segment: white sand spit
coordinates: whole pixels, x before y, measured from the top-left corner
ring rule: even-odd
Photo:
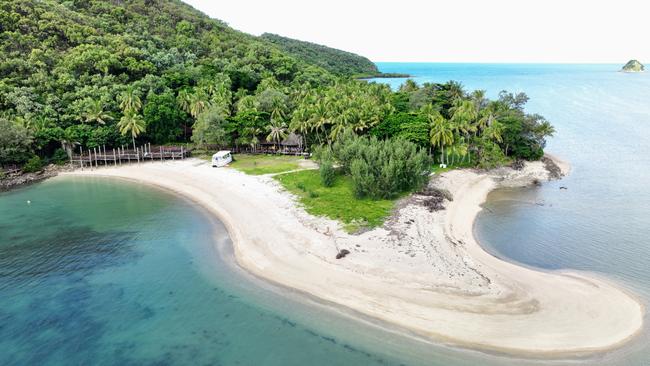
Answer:
[[[249,176],[230,169],[215,169],[197,159],[124,166],[71,173],[75,174],[126,178],[162,187],[179,193],[208,208],[224,222],[234,243],[235,256],[242,267],[259,276],[394,324],[431,339],[473,348],[520,354],[576,354],[604,350],[617,346],[636,334],[642,326],[644,308],[636,299],[607,281],[579,273],[537,271],[500,260],[484,251],[473,236],[473,222],[488,193],[499,186],[515,186],[529,183],[534,179],[546,180],[548,174],[541,163],[530,163],[521,171],[504,168],[488,173],[480,173],[467,170],[449,172],[433,178],[431,185],[449,190],[454,197],[444,210],[431,213],[421,205],[405,204],[394,214],[389,225],[358,235],[349,235],[334,221],[309,215],[296,202],[294,198],[270,178]],[[348,249],[352,253],[343,259],[334,259],[339,249]],[[566,171],[568,165],[561,162],[560,167]]]

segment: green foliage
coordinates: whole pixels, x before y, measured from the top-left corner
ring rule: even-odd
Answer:
[[[43,165],[41,158],[35,155],[27,161],[27,163],[22,167],[23,172],[27,173],[31,173],[40,171],[42,169]]]
[[[176,141],[181,137],[188,119],[188,115],[177,107],[175,98],[171,91],[167,91],[161,94],[152,94],[147,97],[147,102],[144,107],[143,112],[143,117],[147,127],[147,135],[151,142],[158,144],[163,144],[172,141]]]
[[[481,146],[480,153],[478,159],[478,167],[485,169],[491,169],[505,164],[509,161],[505,155],[498,145],[491,141],[483,140],[481,142]]]
[[[274,177],[286,189],[298,197],[307,212],[313,215],[326,217],[343,222],[348,232],[354,232],[364,228],[371,228],[381,225],[390,214],[394,206],[394,200],[359,198],[355,196],[352,179],[348,176],[337,175],[331,187],[323,187],[319,171],[314,170],[302,171],[278,175]]]
[[[379,139],[403,139],[428,149],[442,161],[454,164],[489,164],[473,160],[494,155],[495,145],[509,159],[540,159],[547,138],[553,134],[552,126],[540,116],[526,114],[523,109],[528,99],[525,94],[502,93],[496,101],[487,100],[483,91],[467,93],[458,82],[416,84],[410,79],[394,93],[386,85],[353,80],[351,74],[378,72],[366,58],[325,47],[272,35],[256,37],[235,30],[179,1],[159,0],[100,1],[4,0],[0,6],[0,107],[2,117],[12,122],[9,130],[0,131],[0,163],[24,163],[33,153],[48,157],[60,146],[69,153],[78,148],[113,147],[139,141],[161,144],[192,140],[198,144],[249,145],[254,151],[263,139],[278,143],[291,132],[299,133],[306,147],[333,144],[342,134],[372,135]],[[366,167],[359,163],[355,169],[360,182],[364,173],[375,177],[371,163]],[[349,175],[352,166],[350,160],[342,169]]]
[[[332,159],[321,160],[319,171],[320,175],[323,186],[327,187],[331,187],[334,183],[336,176],[336,171],[331,160]]]
[[[65,164],[68,160],[68,156],[65,150],[61,148],[55,150],[51,158],[51,161],[58,165],[60,165]]]
[[[0,165],[21,164],[28,160],[33,153],[32,147],[33,137],[31,132],[26,128],[8,120],[0,117]]]
[[[192,141],[200,146],[204,146],[210,144],[215,144],[221,146],[226,145],[228,141],[225,128],[226,121],[220,110],[214,107],[200,114],[194,126],[192,137]]]
[[[394,139],[379,140],[374,137],[359,137],[348,132],[340,138],[332,147],[332,155],[335,161],[341,165],[342,170],[350,174],[353,183],[355,195],[359,197],[369,197],[373,199],[392,198],[403,192],[417,189],[427,182],[431,162],[426,152],[410,142],[400,138]]]
[[[375,64],[365,57],[348,52],[316,44],[297,40],[268,33],[263,33],[261,38],[274,44],[291,55],[297,58],[319,66],[326,70],[338,75],[352,76],[361,74],[366,75],[371,75],[380,74]]]
[[[303,134],[311,134],[312,140],[321,143],[335,141],[338,136],[348,131],[353,131],[357,133],[363,133],[375,126],[393,111],[390,101],[391,90],[385,85],[379,84],[369,84],[357,81],[345,81],[326,88],[321,88],[309,93],[305,93],[299,102],[293,114],[291,125],[291,130],[297,131]]]

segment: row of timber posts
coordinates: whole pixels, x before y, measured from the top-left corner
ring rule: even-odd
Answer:
[[[112,160],[114,166],[122,165],[122,160],[131,161],[134,154],[129,153],[123,146],[112,149],[112,159],[107,153],[105,145],[91,149],[88,149],[87,158],[83,155],[85,154],[83,147],[80,147],[79,161],[82,171],[85,166],[85,161],[87,161],[91,169],[99,167],[99,162],[103,161],[104,166],[108,166],[110,160]],[[150,160],[154,161],[155,157],[150,143],[140,147],[136,146],[134,151],[137,162],[140,163],[146,161],[146,157],[149,156]],[[163,146],[159,146],[160,162],[164,161],[166,152]],[[184,159],[187,152],[183,146],[181,146],[179,159]],[[176,153],[173,148],[168,151],[168,156],[175,161]]]

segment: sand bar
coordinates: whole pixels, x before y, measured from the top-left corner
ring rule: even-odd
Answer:
[[[180,161],[111,167],[64,174],[119,177],[151,184],[177,192],[199,203],[217,215],[229,231],[239,265],[256,275],[390,323],[432,340],[471,348],[516,354],[547,355],[579,354],[605,350],[618,346],[639,332],[643,324],[644,307],[635,298],[608,281],[579,273],[537,271],[500,260],[484,251],[473,236],[473,223],[488,193],[499,186],[516,186],[530,183],[534,179],[546,180],[548,174],[542,163],[529,163],[521,172],[506,168],[486,173],[465,170],[451,171],[433,179],[431,184],[450,191],[454,199],[446,204],[446,210],[431,213],[415,201],[404,203],[386,226],[358,235],[349,235],[334,221],[309,215],[272,178],[249,176],[229,168],[216,169],[201,160],[189,159]],[[352,253],[342,260],[334,259],[339,249],[348,249]],[[565,172],[569,167],[559,162]]]

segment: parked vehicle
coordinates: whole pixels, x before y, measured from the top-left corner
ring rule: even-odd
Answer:
[[[232,156],[231,151],[227,150],[221,150],[223,151],[219,151],[212,156],[212,167],[223,167],[229,164],[233,160]]]

